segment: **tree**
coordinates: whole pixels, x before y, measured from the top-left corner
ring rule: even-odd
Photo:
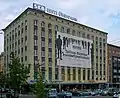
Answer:
[[[39,73],[39,77],[37,83],[35,85],[35,93],[37,97],[38,98],[46,98],[47,94],[47,90],[45,88],[46,84],[45,86],[45,83],[43,83],[41,75]]]
[[[4,87],[6,83],[6,75],[2,72],[0,72],[0,87]]]
[[[11,63],[9,64],[9,68],[8,75],[11,81],[10,80],[10,85],[15,91],[15,92],[19,90],[21,85],[25,83],[29,76],[30,70],[30,65],[25,65],[21,63],[20,62],[19,58],[17,57],[15,57],[14,53],[11,53],[10,55]]]
[[[47,98],[47,94],[49,90],[50,89],[46,89],[46,82],[43,82],[43,80],[42,75],[40,69],[40,65],[39,67],[38,78],[36,82],[38,83],[35,83],[35,89],[34,90],[37,97],[38,98]]]

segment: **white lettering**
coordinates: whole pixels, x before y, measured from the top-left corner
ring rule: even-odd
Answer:
[[[57,14],[57,11],[47,8],[44,6],[39,4],[33,3],[33,8],[36,9],[49,13],[54,15],[62,17],[68,19],[75,21],[77,21],[77,19],[68,15],[64,14],[65,13],[59,12]]]

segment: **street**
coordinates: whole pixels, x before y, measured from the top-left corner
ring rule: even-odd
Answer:
[[[89,98],[114,98],[111,96],[93,96],[91,97],[86,97]],[[35,96],[31,95],[20,95],[20,98],[35,98]],[[73,96],[72,98],[87,98],[85,97],[77,97]]]

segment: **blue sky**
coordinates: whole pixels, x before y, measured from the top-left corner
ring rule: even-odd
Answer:
[[[112,43],[120,46],[120,41],[118,44],[116,41],[120,40],[119,31],[120,33],[120,0],[0,0],[0,29],[4,28],[13,20],[23,11],[28,7],[32,7],[32,3],[35,2],[46,6],[49,8],[53,9],[57,11],[61,11],[64,13],[68,14],[68,15],[76,17],[80,23],[96,28],[104,31],[108,32],[108,42],[110,42]],[[4,51],[3,50],[3,41],[4,43],[3,35],[0,35],[0,52]]]

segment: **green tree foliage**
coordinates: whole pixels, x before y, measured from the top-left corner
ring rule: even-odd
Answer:
[[[46,87],[46,83],[43,82],[42,76],[40,72],[39,72],[38,76],[39,75],[36,85],[35,83],[35,93],[37,97],[38,98],[47,98],[47,96],[48,90],[44,87]]]
[[[21,85],[25,83],[29,76],[30,70],[30,65],[28,66],[29,65],[25,65],[21,63],[20,62],[20,61],[18,57],[15,57],[14,53],[11,53],[10,57],[11,59],[11,63],[9,65],[9,70],[8,75],[10,79],[10,83],[11,87],[18,90],[20,86]]]
[[[2,72],[0,72],[0,87],[4,87],[6,83],[6,75]]]

